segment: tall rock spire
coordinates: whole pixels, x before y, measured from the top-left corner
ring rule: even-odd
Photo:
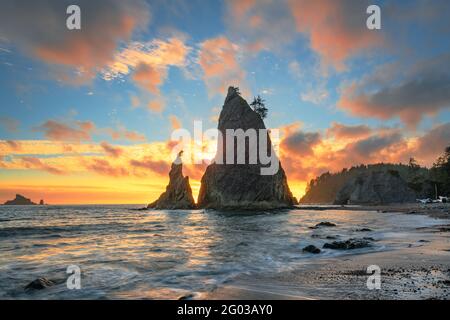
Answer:
[[[236,144],[234,144],[234,162],[230,164],[226,161],[227,149],[226,129],[241,129],[245,131],[252,129],[257,131],[266,129],[263,121],[259,115],[251,109],[247,102],[242,98],[236,88],[230,87],[219,118],[218,129],[224,138],[219,143],[215,163],[208,166],[202,178],[198,202],[198,207],[203,208],[226,209],[272,209],[290,207],[296,203],[296,199],[292,195],[288,185],[285,173],[279,162],[277,166],[278,170],[272,175],[261,175],[261,169],[267,166],[262,164],[258,155],[256,163],[250,164],[249,150],[252,148],[257,151],[267,143],[266,150],[270,153],[274,152],[269,136],[262,142],[259,135],[256,141],[256,145],[249,140],[245,140],[245,164],[237,164],[236,157]]]

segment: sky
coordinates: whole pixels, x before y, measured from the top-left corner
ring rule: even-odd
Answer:
[[[327,171],[334,172],[356,165],[382,162],[407,163],[412,156],[423,166],[430,166],[450,143],[450,3],[445,0],[422,1],[356,0],[210,0],[132,0],[128,1],[110,0],[46,0],[2,0],[0,8],[0,203],[13,198],[17,192],[37,201],[42,199],[51,204],[78,204],[149,203],[156,199],[168,183],[168,171],[173,160],[171,134],[175,129],[184,128],[193,133],[194,121],[201,121],[204,129],[215,128],[228,86],[238,86],[244,98],[249,102],[259,93],[265,100],[270,113],[265,120],[267,128],[280,129],[281,137],[277,143],[279,156],[293,194],[300,199],[308,181]],[[187,165],[183,166],[196,198],[206,164]],[[73,3],[81,8],[81,30],[68,30],[66,8]],[[381,10],[381,30],[369,30],[366,25],[368,5],[377,4]],[[197,142],[196,150],[213,150],[215,146],[211,141]]]

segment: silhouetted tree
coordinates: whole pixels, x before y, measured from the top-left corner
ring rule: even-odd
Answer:
[[[432,176],[433,180],[434,180],[438,187],[438,193],[441,195],[450,196],[450,146],[445,148],[444,152],[436,161],[433,165],[432,170],[431,168]]]
[[[409,169],[409,171],[411,175],[414,175],[419,171],[420,167],[420,166],[415,158],[411,157],[409,160],[409,165],[408,163]]]
[[[416,159],[412,157],[409,160],[409,167],[413,169],[419,168],[420,167]]]
[[[268,114],[268,110],[265,105],[265,100],[263,99],[258,95],[257,97],[254,97],[254,99],[252,103],[250,105],[256,113],[258,113],[262,119],[266,118],[267,114]]]

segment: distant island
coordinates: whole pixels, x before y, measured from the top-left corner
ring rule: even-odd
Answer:
[[[23,196],[19,194],[16,194],[15,199],[6,201],[4,204],[5,205],[38,205],[30,200],[30,199]],[[39,205],[45,205],[44,200],[40,200]]]

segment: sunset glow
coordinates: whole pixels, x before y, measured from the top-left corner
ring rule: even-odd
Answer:
[[[191,14],[182,14],[173,6],[150,1],[134,0],[126,4],[111,0],[95,7],[88,1],[80,1],[84,12],[99,11],[86,16],[81,30],[66,30],[65,14],[57,15],[56,5],[38,6],[32,2],[27,9],[38,12],[36,19],[29,20],[20,5],[5,8],[0,15],[0,94],[2,98],[0,122],[0,202],[13,198],[16,193],[24,194],[36,201],[43,199],[50,204],[117,203],[147,203],[155,199],[165,188],[177,141],[170,141],[174,130],[186,129],[193,134],[195,121],[201,121],[204,130],[216,127],[228,85],[238,86],[243,97],[249,102],[260,93],[270,109],[265,126],[281,131],[278,153],[295,197],[300,198],[310,180],[327,171],[335,172],[356,165],[382,162],[405,163],[413,156],[422,166],[431,166],[450,139],[450,122],[448,89],[449,41],[427,41],[445,11],[437,6],[423,19],[414,19],[412,12],[423,12],[420,1],[401,11],[393,3],[389,8],[397,17],[387,13],[383,18],[384,29],[370,31],[365,25],[367,1],[234,1],[193,3],[185,8]],[[191,146],[180,146],[195,159],[213,159],[217,141],[195,140]],[[184,173],[189,177],[195,198],[207,163],[193,165],[185,158]],[[403,37],[391,30],[408,30]],[[447,39],[444,31],[433,36]],[[60,25],[50,30],[46,25]],[[431,95],[428,84],[434,84]]]

